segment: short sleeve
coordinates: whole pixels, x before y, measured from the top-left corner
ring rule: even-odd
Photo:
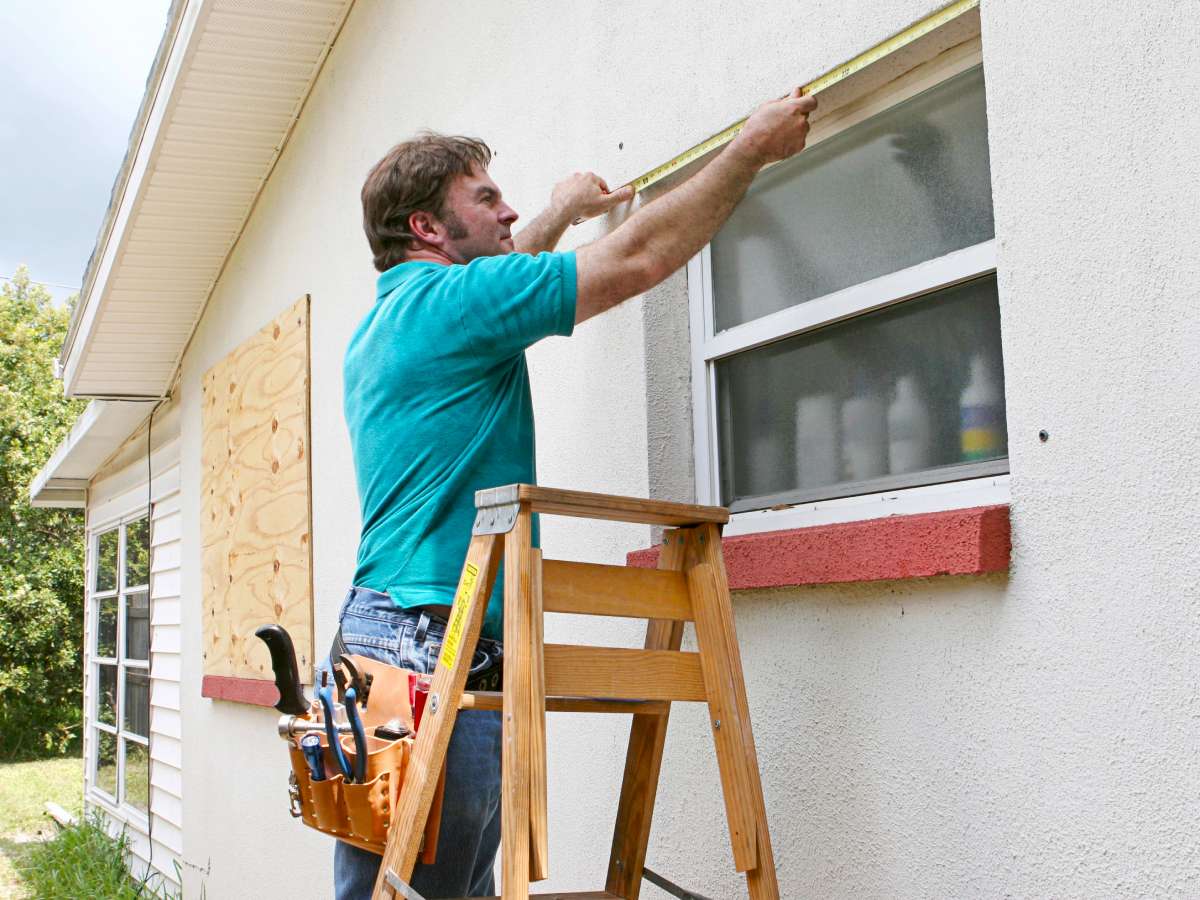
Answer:
[[[573,332],[576,303],[576,270],[575,253],[542,253],[535,256],[517,253],[475,259],[462,268],[459,295],[462,323],[479,357],[499,359],[514,356],[543,338],[553,335],[569,336]]]

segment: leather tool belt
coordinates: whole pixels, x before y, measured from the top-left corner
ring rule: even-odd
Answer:
[[[498,692],[502,690],[503,663],[501,657],[481,672],[469,674],[464,688],[468,691],[475,691]],[[350,655],[343,638],[340,624],[333,639],[329,655],[330,660],[335,660],[344,655]],[[445,620],[425,612],[423,621],[434,620],[446,625]]]
[[[338,732],[341,757],[330,746],[326,731],[312,729],[312,724],[323,720],[321,705],[315,701],[306,717],[297,717],[295,721],[320,740],[320,765],[309,761],[300,745],[306,733],[287,738],[292,770],[290,781],[291,813],[309,827],[369,851],[382,855],[415,741],[412,695],[413,678],[424,676],[359,655],[343,654],[369,685],[368,703],[359,709],[365,741],[365,768],[358,761],[360,741],[352,733]],[[434,861],[445,777],[443,768],[426,827],[422,862]],[[379,725],[388,737],[375,736]],[[314,766],[324,777],[314,778]],[[341,761],[348,763],[349,772],[343,771]]]

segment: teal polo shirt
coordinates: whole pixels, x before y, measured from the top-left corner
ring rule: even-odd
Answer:
[[[575,253],[511,254],[447,266],[423,261],[402,263],[379,275],[377,301],[352,335],[344,362],[344,410],[353,452],[362,522],[354,585],[389,594],[399,607],[452,603],[470,539],[475,512],[475,491],[517,482],[536,483],[534,420],[525,350],[545,336],[572,334],[576,304]],[[483,636],[502,639],[502,576],[489,599]]]

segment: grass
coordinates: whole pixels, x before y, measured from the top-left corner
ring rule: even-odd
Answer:
[[[76,816],[82,812],[83,762],[81,757],[6,764],[0,764],[0,836],[36,834],[40,831],[49,834],[53,833],[53,822],[45,815],[44,804],[48,801],[56,802]]]
[[[127,837],[121,833],[116,839],[109,835],[99,814],[94,814],[86,820],[64,829],[51,840],[31,845],[16,863],[29,896],[35,900],[72,897],[107,898],[114,900],[134,900],[148,895],[139,892],[125,868]]]
[[[44,813],[45,801],[55,801],[78,817],[82,808],[83,759],[73,758],[6,764],[0,765],[0,896],[14,899],[31,897],[13,863],[25,857],[35,842],[53,836],[58,828]]]
[[[82,810],[82,759],[59,759],[0,765],[0,896],[9,900],[60,900],[64,898],[103,898],[107,900],[166,900],[179,896],[164,887],[156,874],[150,883],[139,883],[131,878],[125,866],[129,843],[124,833],[112,836],[106,828],[104,818],[97,812],[72,826],[61,829],[43,813],[45,801],[55,801],[79,818]]]

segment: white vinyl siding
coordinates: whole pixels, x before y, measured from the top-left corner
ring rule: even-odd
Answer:
[[[166,882],[177,887],[175,864],[183,855],[182,778],[182,719],[180,710],[181,638],[180,560],[181,556],[181,511],[179,485],[178,440],[156,450],[151,463],[154,472],[150,537],[150,631],[149,816],[114,802],[96,789],[93,765],[85,766],[85,796],[88,806],[102,808],[117,828],[125,827],[135,859],[131,866],[139,875],[150,865]],[[148,497],[146,482],[147,465],[144,457],[105,481],[89,500],[89,556],[94,556],[93,536],[144,513]],[[94,668],[90,657],[96,623],[94,606],[89,600],[84,639],[89,658],[85,671],[85,759],[92,760],[96,731],[91,720],[97,699]],[[95,560],[89,560],[89,572],[94,571]]]

